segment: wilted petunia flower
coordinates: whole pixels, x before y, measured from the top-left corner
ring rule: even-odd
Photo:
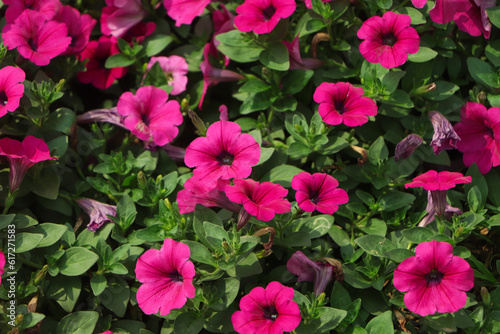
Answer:
[[[146,17],[148,13],[142,5],[141,0],[106,0],[106,4],[107,6],[102,9],[101,22],[101,30],[104,35],[110,35],[120,39],[128,30],[140,22]]]
[[[311,261],[306,255],[300,251],[296,251],[287,262],[287,268],[289,272],[299,277],[297,282],[308,281],[314,282],[314,291],[317,296],[324,292],[328,284],[336,279],[343,279],[343,274],[342,269],[335,266],[330,263]]]
[[[463,153],[463,162],[468,168],[474,163],[476,163],[481,173],[484,174],[488,173],[492,167],[500,166],[500,108],[496,107],[488,109],[483,105],[475,102],[467,102],[461,109],[461,121],[453,126],[461,141],[457,142],[457,149]]]
[[[431,241],[421,243],[416,247],[415,256],[405,259],[394,271],[394,287],[402,292],[406,292],[404,299],[405,304],[409,310],[422,316],[438,313],[455,312],[466,305],[466,292],[474,287],[474,272],[466,260],[457,256],[453,256],[453,248],[448,242]]]
[[[228,180],[235,177],[244,178],[249,176],[252,170],[252,166],[257,164],[260,158],[260,148],[258,144],[252,136],[248,134],[241,134],[241,128],[236,122],[223,121],[219,121],[212,124],[208,129],[205,137],[199,137],[192,141],[186,149],[185,160],[185,164],[190,168],[196,167],[192,173],[202,182],[206,182],[209,186],[216,183],[219,178]]]
[[[297,69],[306,70],[311,69],[315,69],[322,66],[325,62],[319,59],[311,58],[302,58],[300,53],[299,40],[299,35],[297,35],[292,42],[282,41],[283,44],[287,47],[289,54],[290,67],[289,70]]]
[[[472,180],[471,176],[463,176],[463,174],[456,172],[443,171],[438,173],[436,170],[431,170],[416,177],[409,183],[405,184],[405,188],[407,189],[411,187],[421,187],[431,192],[432,200],[434,205],[435,215],[442,216],[445,212],[447,203],[446,198],[446,190],[449,189],[454,188],[457,184],[470,183]]]
[[[402,159],[406,159],[422,144],[423,140],[419,135],[414,134],[410,134],[397,144],[395,150],[395,161],[398,161]]]
[[[268,333],[277,334],[292,331],[300,324],[301,319],[300,310],[296,302],[292,300],[294,296],[294,289],[284,286],[280,283],[275,281],[268,284],[266,288],[258,287],[251,290],[249,294],[243,297],[240,301],[240,305],[241,311],[236,311],[231,318],[233,326],[236,332],[243,334],[250,333],[254,334],[259,333]]]
[[[293,0],[245,0],[244,3],[237,7],[236,10],[237,15],[234,22],[237,29],[243,32],[248,32],[252,31],[256,34],[261,34],[270,33],[275,27],[281,19],[286,18],[292,15],[296,8],[296,2]]]
[[[382,17],[376,16],[371,17],[365,21],[357,33],[358,38],[365,40],[359,46],[360,52],[367,61],[371,63],[379,63],[386,68],[393,68],[401,65],[405,63],[409,54],[417,53],[419,49],[420,38],[416,30],[410,26],[411,20],[410,16],[403,14],[397,14],[388,10]]]
[[[190,254],[190,250],[188,246],[172,239],[166,238],[160,250],[156,249],[150,249],[140,256],[137,262],[135,271],[137,280],[142,283],[137,292],[137,301],[142,311],[147,314],[157,313],[159,311],[162,316],[169,314],[173,308],[181,308],[186,303],[187,299],[195,297],[195,288],[192,283],[195,272],[193,263],[189,260]]]
[[[349,198],[345,190],[338,188],[339,182],[333,177],[325,173],[318,173],[310,174],[306,172],[301,172],[293,177],[291,184],[292,188],[297,191],[295,196],[299,207],[303,210],[308,212],[312,212],[315,210],[327,214],[332,214],[339,209],[339,205],[347,203]]]
[[[364,92],[363,88],[355,87],[351,83],[344,82],[330,83],[324,82],[316,88],[313,98],[315,102],[320,103],[318,111],[325,123],[332,125],[337,125],[342,123],[349,127],[360,126],[368,121],[368,116],[373,116],[377,115],[378,109],[376,104],[371,98],[363,96]]]
[[[10,66],[6,66],[0,69],[0,117],[4,116],[7,112],[11,112],[16,110],[19,106],[20,99],[23,95],[24,91],[24,86],[22,82],[25,80],[25,72],[21,69],[16,67]]]
[[[147,66],[148,72],[154,64],[158,62],[166,77],[169,85],[173,87],[172,92],[171,90],[170,95],[177,95],[181,93],[186,90],[186,86],[188,81],[187,75],[188,71],[188,65],[184,57],[177,56],[173,55],[169,57],[152,57],[149,62]]]
[[[48,20],[43,14],[33,10],[27,9],[17,18],[11,24],[6,24],[2,30],[2,35],[3,41],[8,50],[17,49],[20,55],[37,65],[41,66],[48,65],[51,59],[65,52],[71,42],[71,37],[68,37],[66,25],[56,21]]]
[[[434,130],[434,134],[431,143],[435,155],[439,154],[443,150],[448,150],[457,148],[457,141],[461,140],[459,136],[458,136],[450,122],[439,112],[431,111],[428,115],[432,123]]]
[[[82,14],[76,9],[68,5],[62,7],[58,14],[55,16],[54,20],[65,24],[68,30],[68,36],[71,37],[71,43],[62,55],[73,55],[78,56],[85,48],[89,42],[90,35],[97,21],[87,14]]]
[[[2,0],[3,3],[8,6],[5,14],[6,22],[11,23],[18,17],[27,9],[33,10],[38,12],[44,15],[47,20],[51,19],[58,13],[62,6],[61,2],[58,0]]]
[[[12,194],[20,185],[26,174],[28,169],[37,163],[40,162],[53,159],[57,160],[58,158],[50,156],[50,152],[47,144],[41,139],[32,136],[28,136],[21,142],[7,137],[0,139],[0,156],[5,156],[9,162],[10,166],[9,183],[9,187]]]
[[[120,98],[117,104],[117,110],[121,115],[125,117],[124,124],[132,133],[140,139],[147,142],[151,141],[158,146],[162,146],[172,141],[178,134],[178,126],[184,121],[180,110],[180,106],[178,102],[174,100],[168,101],[168,94],[162,89],[151,86],[146,86],[138,89],[135,96],[130,92],[123,93]]]
[[[200,16],[203,12],[206,7],[210,2],[210,0],[164,0],[163,3],[168,15],[177,23],[174,24],[178,27],[184,24],[190,25],[194,18]]]
[[[116,206],[112,205],[105,204],[98,201],[86,198],[83,198],[75,200],[80,207],[89,215],[90,221],[87,227],[90,231],[95,232],[107,222],[112,220],[106,215],[116,216]]]
[[[436,211],[434,205],[431,191],[428,191],[428,202],[425,210],[428,212],[426,216],[418,223],[418,226],[423,227],[429,224],[435,220]],[[444,217],[447,219],[451,218],[454,215],[461,215],[462,211],[458,208],[452,206],[446,202],[445,210],[444,213]]]

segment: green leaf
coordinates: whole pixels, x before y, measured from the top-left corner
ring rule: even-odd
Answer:
[[[109,280],[107,288],[102,292],[101,296],[102,304],[114,313],[119,317],[124,317],[130,297],[130,288],[127,283],[124,279],[120,277],[115,276]]]
[[[381,9],[385,10],[389,9],[392,5],[392,0],[376,0],[377,6]]]
[[[223,241],[227,241],[230,240],[228,234],[223,228],[218,225],[205,221],[204,223],[203,221],[203,227],[205,231],[206,240],[213,246],[221,250],[223,249],[222,245]]]
[[[311,148],[307,145],[300,142],[294,142],[289,145],[288,149],[287,154],[291,156],[306,157],[311,153]]]
[[[413,54],[409,54],[408,59],[410,61],[416,63],[423,63],[433,59],[437,56],[437,52],[429,48],[425,47],[420,47],[417,53]]]
[[[303,170],[291,165],[282,165],[272,168],[270,172],[263,177],[263,181],[268,181],[279,184],[286,188],[291,188],[291,182],[294,176],[303,171]]]
[[[352,301],[348,292],[342,285],[340,282],[336,281],[335,280],[330,299],[330,305],[335,308],[340,309],[347,310]]]
[[[26,233],[22,232],[24,233],[17,233],[15,236],[15,252],[18,253],[22,253],[30,250],[36,247],[40,242],[43,238],[44,236],[43,234],[33,233]]]
[[[498,76],[489,64],[477,58],[471,57],[467,57],[467,64],[469,72],[474,79],[478,82],[489,87],[494,88],[500,88],[500,81]]]
[[[116,213],[119,220],[120,225],[124,231],[134,222],[137,212],[135,205],[133,201],[128,194],[125,193],[117,205]]]
[[[478,168],[476,163],[473,163],[469,168],[465,176],[471,176],[472,180],[471,183],[464,184],[464,193],[469,194],[472,188],[476,188],[476,191],[479,192],[479,196],[476,194],[475,198],[478,200],[476,208],[474,211],[484,208],[489,192],[488,188],[488,184],[485,178]]]
[[[340,228],[342,227],[335,225],[333,225],[329,232],[329,234],[332,239],[336,244],[340,246],[340,247],[345,246],[350,244],[350,237],[346,231]]]
[[[82,283],[80,277],[68,277],[58,276],[50,280],[50,285],[47,291],[47,296],[52,299],[54,299],[67,313],[72,312],[75,306],[81,292]]]
[[[216,39],[221,42],[217,47],[220,52],[229,57],[229,58],[238,62],[251,62],[259,59],[260,53],[265,49],[260,46],[253,40],[249,36],[244,34],[237,30],[231,30],[231,31],[217,35]]]
[[[388,149],[385,143],[383,136],[379,136],[373,143],[370,147],[368,153],[368,159],[374,164],[378,164],[383,160],[387,159],[388,157]]]
[[[414,252],[411,251],[407,249],[397,248],[398,249],[393,249],[385,252],[381,255],[388,258],[397,263],[400,263],[407,258],[414,256],[415,256]]]
[[[286,46],[281,42],[275,42],[270,44],[269,44],[267,48],[262,51],[259,56],[261,63],[271,69],[279,71],[287,71],[290,67],[288,50]]]
[[[133,64],[134,64],[135,60],[134,58],[124,54],[120,53],[116,54],[114,54],[107,58],[107,59],[105,63],[105,68],[110,69],[120,67],[127,67]]]
[[[437,80],[435,83],[436,85],[436,89],[430,92],[424,94],[425,97],[431,100],[436,101],[441,101],[445,100],[454,94],[459,88],[458,86],[450,82]]]
[[[372,319],[367,325],[365,329],[370,334],[394,334],[394,326],[392,320],[392,311],[387,311]]]
[[[334,219],[333,215],[319,215],[317,216],[311,217],[303,219],[298,222],[298,226],[300,226],[299,232],[307,233],[311,239],[320,237],[324,235],[329,232],[332,227]]]
[[[45,315],[40,313],[33,313],[32,312],[24,314],[20,328],[21,329],[31,328],[32,327],[45,318]]]
[[[174,333],[192,334],[196,334],[200,332],[203,328],[205,322],[203,317],[195,313],[189,312],[191,313],[183,313],[178,316],[175,320],[174,325]]]
[[[72,334],[92,334],[98,321],[99,315],[96,311],[78,311],[70,314],[64,317],[59,323],[57,327],[57,333]]]
[[[291,70],[283,80],[283,86],[282,90],[284,94],[289,95],[293,95],[300,92],[307,84],[314,74],[314,70]]]
[[[95,274],[90,280],[90,284],[93,292],[95,296],[98,296],[103,292],[107,285],[107,281],[106,277],[102,274]]]
[[[228,308],[237,296],[239,291],[240,284],[239,280],[235,278],[229,277],[230,278],[221,279],[217,280],[214,285],[216,291],[213,297],[214,301],[209,304],[211,308],[218,311],[222,311]]]
[[[309,34],[314,33],[324,28],[325,24],[323,20],[318,18],[314,18],[311,16],[311,12],[307,11],[300,19],[298,23],[297,24],[294,36],[300,35],[299,36],[303,37]]]
[[[374,256],[379,257],[383,256],[384,253],[392,249],[396,248],[394,244],[388,239],[382,236],[374,235],[366,235],[356,239],[355,242],[359,246],[367,253]]]
[[[58,260],[57,265],[60,269],[61,274],[68,276],[76,276],[80,275],[84,273],[97,262],[99,256],[93,252],[85,248],[81,247],[72,247],[67,250],[62,257]]]
[[[201,243],[189,240],[182,240],[182,243],[187,244],[190,249],[190,258],[195,261],[198,262],[210,265],[215,267],[218,265],[217,264],[211,252],[204,246]]]
[[[255,253],[251,253],[236,264],[235,271],[235,277],[240,278],[247,277],[255,275],[262,273],[262,269],[258,259]]]
[[[390,95],[386,96],[385,95],[381,101],[382,103],[407,108],[412,108],[414,105],[409,95],[404,91],[400,89],[398,89]]]
[[[486,11],[488,15],[489,19],[493,25],[494,25],[498,28],[500,28],[500,6],[496,6],[496,7],[487,8]]]
[[[144,41],[145,49],[144,47],[147,57],[151,57],[156,55],[158,54],[166,48],[173,40],[172,36],[159,34],[158,35],[154,35],[146,39],[145,43]]]
[[[15,214],[8,214],[6,215],[0,215],[0,230],[4,229],[5,228],[10,224],[11,224],[16,216]],[[16,225],[17,229],[18,228],[20,227]]]
[[[394,211],[401,208],[414,202],[416,198],[414,195],[407,193],[397,191],[393,191],[383,195],[378,201],[380,211]]]
[[[59,224],[48,223],[44,223],[34,227],[32,231],[36,233],[40,233],[44,236],[42,240],[38,243],[37,247],[46,247],[52,245],[59,240],[62,236],[67,230],[67,226]]]
[[[32,187],[32,191],[39,196],[53,200],[57,199],[59,191],[60,179],[58,174],[53,166],[46,167],[48,168],[43,168],[39,174],[37,175]]]
[[[70,109],[66,108],[60,108],[55,111],[50,113],[46,119],[43,125],[43,130],[52,130],[61,132],[68,135],[70,132],[72,126],[76,121],[76,117],[75,112]]]
[[[395,11],[398,12],[396,13],[409,15],[411,19],[411,25],[416,25],[423,24],[427,23],[425,16],[419,11],[417,9],[410,7],[401,7]]]
[[[420,243],[432,240],[433,236],[434,238],[435,233],[429,229],[424,227],[412,227],[414,228],[400,230],[402,231],[401,232],[405,238],[414,243]]]
[[[496,67],[500,67],[500,40],[496,40],[489,43],[488,43],[485,49],[485,54],[489,61]]]
[[[386,223],[382,220],[375,218],[371,218],[373,219],[369,219],[366,225],[358,225],[358,228],[362,231],[367,234],[371,234],[376,235],[385,236],[387,231],[387,227]]]

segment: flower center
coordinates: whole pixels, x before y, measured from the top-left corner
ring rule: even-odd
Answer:
[[[38,47],[36,43],[34,42],[33,38],[29,38],[27,42],[31,49],[36,52],[37,51],[37,47]]]
[[[319,201],[319,192],[316,190],[312,190],[311,192],[310,190],[309,196],[311,201],[315,204]]]
[[[343,101],[335,101],[335,103],[334,103],[336,111],[341,115],[346,111],[345,106]]]
[[[435,269],[432,269],[432,271],[425,275],[425,278],[428,284],[428,285],[432,285],[440,283],[444,275],[444,274]]]
[[[224,150],[218,154],[216,158],[220,165],[232,165],[232,164],[234,160],[234,155],[230,153],[225,150]]]
[[[391,33],[387,33],[382,36],[382,43],[383,45],[392,46],[397,42],[397,37],[393,34],[395,33],[389,32]]]
[[[5,92],[4,91],[0,91],[0,106],[5,106],[8,102],[8,98]]]
[[[272,305],[268,305],[263,308],[264,316],[264,318],[269,320],[274,321],[276,320],[278,316],[278,312],[274,306]]]
[[[269,5],[268,7],[263,10],[263,14],[266,19],[266,21],[270,20],[272,18],[276,11],[276,9],[273,5]]]
[[[167,274],[167,277],[171,279],[172,281],[177,282],[183,282],[183,276],[179,274],[179,272],[178,271],[174,271],[174,272]]]
[[[167,79],[167,81],[169,84],[173,82],[174,80],[173,73],[171,72],[166,72],[165,75]]]

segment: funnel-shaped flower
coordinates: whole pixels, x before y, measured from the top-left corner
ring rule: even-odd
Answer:
[[[350,127],[359,126],[369,121],[367,116],[373,116],[377,115],[378,109],[376,104],[371,98],[363,96],[364,92],[363,88],[355,87],[351,83],[344,82],[330,83],[324,82],[316,88],[313,98],[315,102],[320,103],[318,111],[325,123],[332,125],[337,125],[342,123]]]
[[[342,269],[336,267],[329,263],[311,261],[305,254],[300,251],[296,251],[288,261],[287,266],[288,271],[298,277],[298,282],[307,281],[314,282],[314,291],[317,296],[324,292],[328,284],[337,278],[337,274],[342,275]]]
[[[415,250],[415,256],[406,259],[394,270],[394,287],[400,291],[405,292],[404,301],[409,310],[422,316],[433,314],[437,312],[441,313],[454,312],[465,306],[466,298],[466,292],[474,287],[474,273],[467,261],[457,256],[453,256],[453,249],[450,243],[434,241],[420,243]]]
[[[258,144],[252,136],[248,134],[241,134],[241,128],[237,123],[226,121],[219,121],[212,124],[208,129],[205,137],[201,137],[194,139],[186,149],[185,163],[188,167],[195,168],[193,173],[202,182],[206,183],[210,187],[215,184],[218,179],[226,180],[237,177],[242,178],[248,177],[252,170],[251,166],[257,164],[260,158],[260,148]]]
[[[299,35],[297,35],[292,42],[282,41],[283,44],[287,47],[289,54],[290,70],[297,69],[306,70],[311,69],[315,69],[322,66],[325,62],[321,60],[313,58],[302,58],[300,54],[299,39]]]
[[[108,57],[112,55],[120,52],[117,43],[117,39],[114,37],[101,36],[98,41],[90,41],[80,55],[80,60],[90,59],[85,65],[86,71],[77,73],[78,80],[83,83],[90,83],[99,89],[106,89],[110,87],[116,79],[123,77],[127,71],[127,67],[117,67],[110,69],[105,68],[104,65]]]
[[[193,19],[201,15],[206,7],[210,2],[210,0],[164,0],[163,3],[168,15],[177,23],[174,24],[178,27],[184,24],[188,25],[192,23]]]
[[[299,207],[305,211],[312,212],[315,210],[327,214],[332,214],[339,209],[339,205],[347,203],[349,198],[345,190],[338,188],[339,182],[334,178],[332,176],[325,173],[318,173],[310,174],[306,172],[301,172],[293,177],[291,184],[292,188],[297,191],[295,196]]]
[[[264,334],[277,334],[292,331],[300,324],[301,319],[300,310],[296,302],[292,300],[294,296],[294,289],[284,286],[280,283],[275,281],[268,284],[266,288],[258,287],[251,290],[249,294],[243,297],[240,301],[240,305],[241,311],[236,311],[231,318],[235,331],[242,334],[255,334],[259,333]]]
[[[128,129],[124,124],[124,117],[117,112],[116,107],[112,108],[106,109],[99,109],[91,110],[80,115],[76,119],[77,123],[81,124],[82,123],[105,122],[110,123],[128,130]]]
[[[391,68],[399,66],[405,63],[409,54],[417,53],[419,49],[420,38],[416,30],[410,26],[411,21],[410,16],[403,14],[398,14],[388,11],[382,17],[374,16],[365,21],[357,33],[358,38],[365,40],[359,46],[360,52],[367,61],[371,63],[379,63],[386,68]]]
[[[2,35],[3,41],[8,50],[17,49],[20,55],[36,64],[40,66],[48,65],[51,59],[65,52],[71,42],[71,37],[68,37],[66,25],[55,21],[49,20],[41,13],[27,9],[17,18],[11,23],[5,25],[2,31]]]
[[[469,3],[470,6],[464,11],[460,11],[455,13],[454,18],[454,22],[458,25],[459,29],[473,36],[477,36],[484,35],[484,37],[488,39],[490,37],[492,25],[487,14],[486,9],[496,6],[496,0],[471,0]]]
[[[185,91],[188,80],[187,76],[188,70],[188,65],[184,57],[177,56],[173,55],[169,57],[152,57],[149,62],[147,66],[148,72],[154,64],[158,62],[165,75],[167,78],[168,84],[174,87],[170,93],[172,95],[177,95]]]
[[[296,8],[296,2],[293,0],[245,0],[244,3],[236,8],[237,15],[234,22],[237,29],[243,32],[248,32],[252,31],[257,34],[270,33],[279,22],[281,19],[286,18],[292,15]]]
[[[147,16],[147,12],[142,5],[141,0],[106,0],[106,4],[107,6],[102,9],[101,22],[101,30],[104,35],[110,35],[118,38],[123,36],[128,30],[143,20]]]
[[[150,249],[140,256],[137,262],[135,271],[137,280],[142,283],[137,292],[137,302],[144,313],[148,314],[152,314],[160,311],[160,315],[168,315],[173,308],[180,308],[186,303],[187,299],[195,297],[195,288],[192,283],[195,272],[193,263],[189,261],[190,253],[189,246],[171,239],[165,239],[163,245],[160,250],[154,249]]]
[[[146,86],[138,89],[135,96],[130,92],[123,93],[118,102],[117,107],[118,113],[125,117],[124,124],[130,131],[140,139],[144,141],[151,141],[158,146],[162,146],[172,141],[178,134],[178,126],[184,121],[180,109],[180,105],[176,100],[168,101],[168,94],[162,89],[151,86]]]
[[[11,112],[16,110],[19,106],[20,99],[23,95],[24,91],[24,86],[22,83],[25,79],[25,72],[21,69],[16,67],[10,66],[4,66],[0,71],[0,117],[4,116],[7,112]]]
[[[419,222],[418,226],[423,227],[429,224],[435,220],[436,210],[433,199],[431,191],[428,191],[428,202],[425,210],[428,212],[426,216]],[[449,219],[454,215],[461,215],[462,211],[458,208],[452,206],[446,202],[444,213],[444,218]]]
[[[457,142],[457,149],[463,153],[463,158],[464,164],[468,167],[476,163],[481,173],[485,174],[489,172],[491,168],[500,165],[500,108],[496,107],[488,109],[483,105],[475,102],[468,102],[461,108],[461,121],[453,126],[461,141]]]
[[[48,145],[41,139],[31,136],[27,136],[22,142],[9,138],[4,138],[0,139],[0,156],[6,157],[10,164],[9,185],[11,193],[12,193],[19,187],[23,180],[28,169],[32,166],[39,162],[53,159],[57,160],[57,157],[51,157]]]
[[[459,136],[458,136],[450,122],[439,112],[431,111],[428,115],[432,123],[434,130],[433,137],[431,143],[435,155],[439,154],[443,150],[448,150],[457,148],[457,141],[461,140]]]
[[[402,159],[406,159],[422,144],[423,140],[419,135],[414,134],[410,134],[397,144],[395,150],[395,161],[398,161]]]
[[[84,198],[75,200],[77,204],[90,216],[90,221],[87,227],[90,231],[95,232],[107,222],[112,220],[106,215],[116,216],[116,206],[112,205],[105,204],[92,199]]]
[[[62,5],[59,0],[3,0],[2,2],[6,5],[8,5],[7,9],[5,13],[6,22],[11,23],[18,17],[26,10],[28,9],[36,11],[44,15],[48,21],[49,20],[52,19],[59,11]]]
[[[97,21],[87,14],[82,14],[76,9],[66,4],[61,10],[55,18],[55,20],[65,24],[68,30],[68,36],[71,37],[71,43],[63,54],[64,55],[79,55],[85,48],[89,42],[90,35]]]

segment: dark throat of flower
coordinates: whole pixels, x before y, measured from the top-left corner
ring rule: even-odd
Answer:
[[[436,269],[432,269],[429,273],[425,275],[425,278],[429,287],[430,286],[436,285],[440,283],[444,275],[444,274],[440,272]]]
[[[341,115],[346,111],[344,101],[335,101],[334,106],[335,104],[335,110]]]
[[[8,98],[5,92],[4,91],[0,91],[0,106],[3,106],[7,104],[8,102]]]
[[[395,33],[390,32],[385,34],[382,37],[382,43],[383,45],[392,46],[397,42],[397,37],[393,34]]]
[[[183,282],[183,276],[176,270],[172,272],[167,274],[167,275],[172,281],[177,282]]]
[[[319,191],[315,190],[311,190],[309,193],[309,197],[311,201],[316,205],[319,200]]]
[[[263,10],[263,14],[266,19],[266,21],[268,21],[272,18],[276,11],[276,9],[273,5],[269,5],[268,7]]]
[[[276,320],[278,316],[278,312],[276,308],[272,305],[268,305],[268,306],[263,307],[264,318],[268,320],[274,321]]]
[[[27,42],[31,49],[36,52],[38,47],[38,46],[33,39],[34,38],[29,38]]]
[[[219,163],[219,165],[232,165],[232,164],[234,160],[234,155],[225,150],[222,150],[216,157],[216,158]]]

